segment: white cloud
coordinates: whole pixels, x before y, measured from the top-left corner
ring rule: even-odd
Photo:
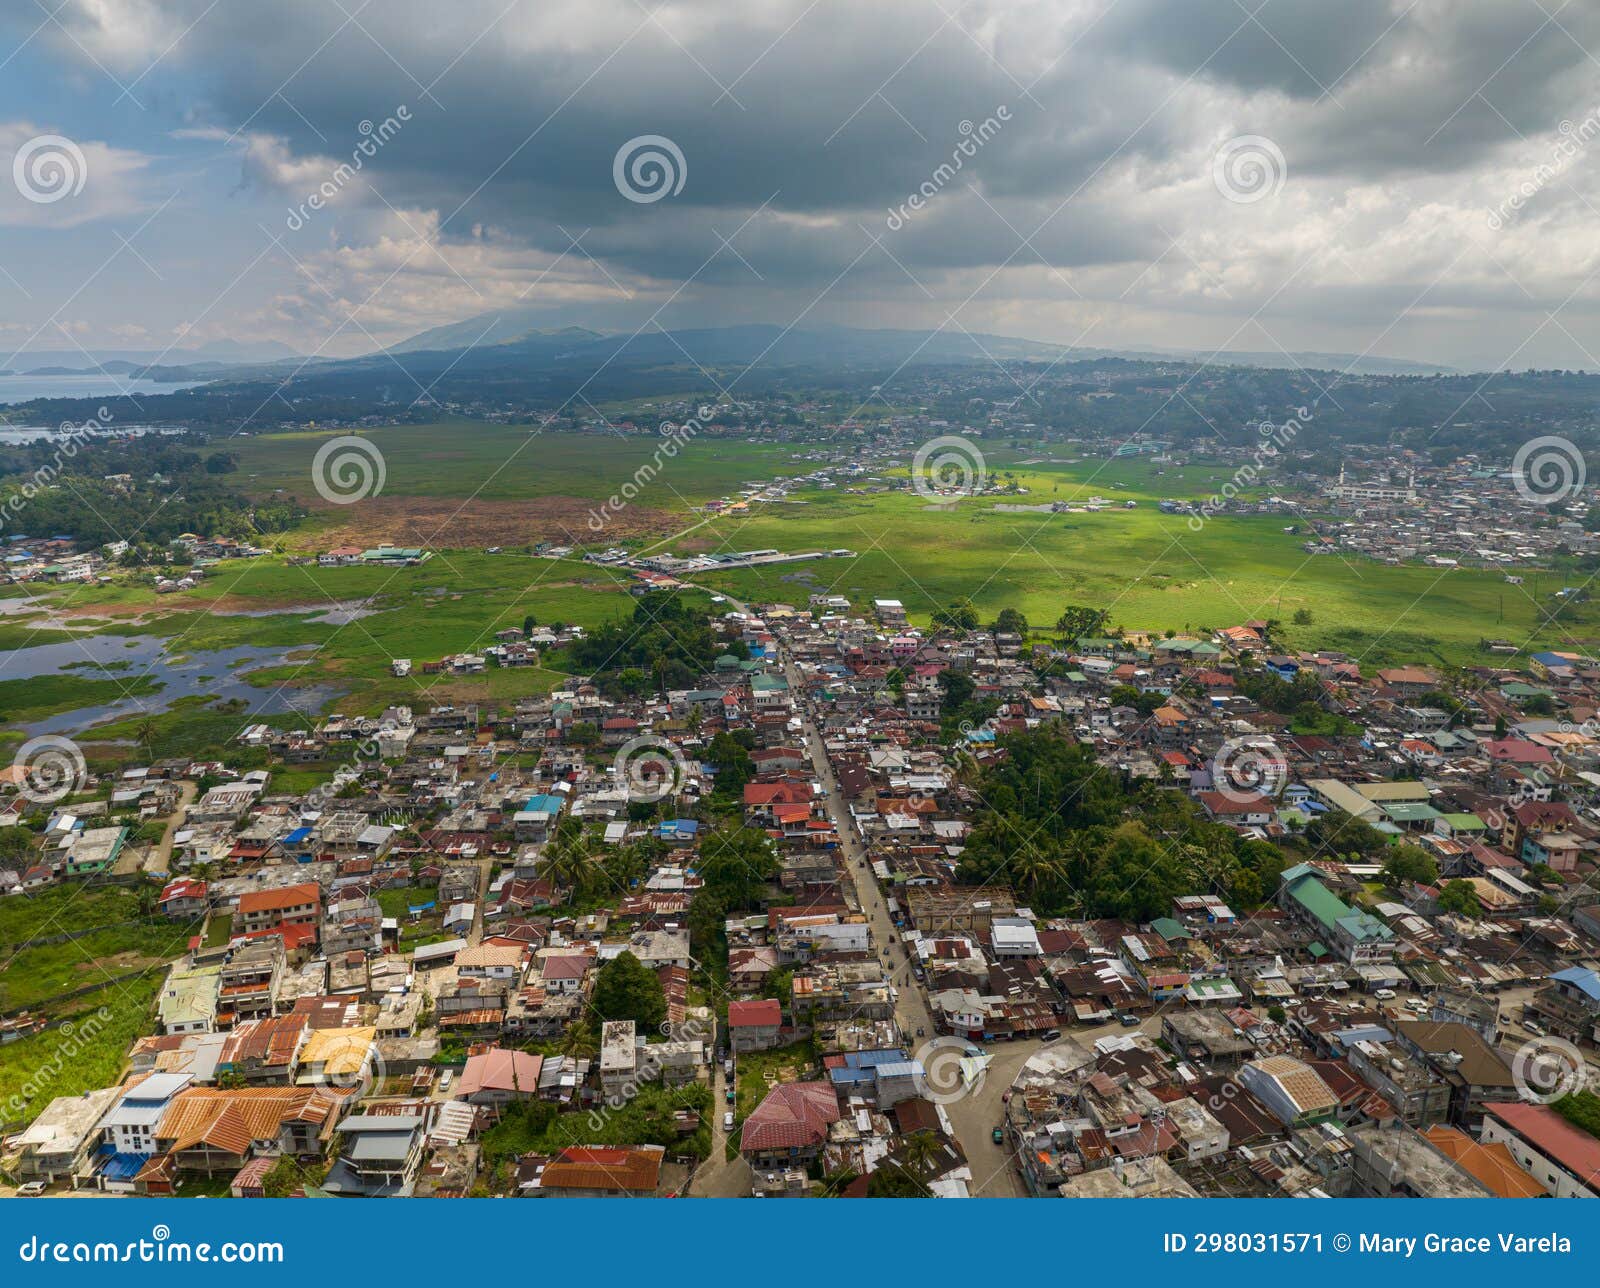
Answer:
[[[27,120],[0,121],[0,226],[68,228],[99,219],[138,212],[152,204],[146,191],[150,156],[94,140],[76,140]]]

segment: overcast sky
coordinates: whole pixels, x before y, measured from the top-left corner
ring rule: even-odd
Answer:
[[[1584,0],[1051,0],[1036,3],[864,0],[7,0],[0,28],[0,349],[162,348],[224,338],[280,340],[303,353],[356,354],[477,313],[525,309],[532,324],[619,328],[797,321],[990,332],[1085,345],[1342,351],[1488,367],[1600,367],[1600,180],[1600,5]],[[624,145],[644,135],[670,140],[665,191],[630,171]]]

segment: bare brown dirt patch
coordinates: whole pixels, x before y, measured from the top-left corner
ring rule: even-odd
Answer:
[[[368,548],[384,542],[403,547],[460,549],[492,545],[517,546],[548,542],[563,544],[591,543],[598,539],[589,523],[595,504],[567,496],[546,496],[524,501],[416,496],[378,496],[345,507],[317,506],[318,546],[356,545]],[[607,516],[603,534],[619,539],[668,533],[687,525],[682,515],[637,506]]]

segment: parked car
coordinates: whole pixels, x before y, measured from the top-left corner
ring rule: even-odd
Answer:
[[[1003,1127],[997,1126],[992,1129],[992,1142],[998,1145],[1003,1143],[1004,1137]]]
[[[730,1058],[724,1058],[723,1065],[725,1076],[731,1078],[734,1074],[734,1061]]]
[[[734,1104],[736,1100],[736,1091],[734,1087],[730,1086],[727,1090],[725,1098],[727,1104]]]
[[[1128,1012],[1123,1012],[1118,1015],[1119,1023],[1125,1027],[1133,1027],[1139,1025],[1141,1021],[1138,1016]]]
[[[18,1197],[37,1197],[43,1195],[47,1190],[47,1182],[34,1180],[27,1182],[18,1187],[17,1193]]]
[[[441,1074],[438,1083],[438,1089],[442,1092],[448,1092],[453,1082],[453,1071],[447,1070]]]
[[[1045,1032],[1042,1036],[1042,1041],[1047,1043],[1057,1041],[1061,1036],[1061,1031],[1057,1029],[1053,1029]]]
[[[980,1057],[984,1054],[980,1047],[970,1044],[966,1044],[963,1049],[964,1056],[971,1058],[976,1058]]]
[[[1375,990],[1373,995],[1376,999],[1385,1001],[1392,1000],[1397,996],[1395,990],[1387,988],[1380,988]]]
[[[726,1112],[723,1117],[723,1129],[725,1133],[731,1133],[735,1125],[735,1115],[731,1110]]]

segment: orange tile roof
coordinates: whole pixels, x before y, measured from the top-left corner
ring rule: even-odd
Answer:
[[[572,1147],[564,1150],[546,1165],[540,1179],[541,1189],[654,1190],[657,1186],[664,1152],[659,1149],[624,1148]]]
[[[163,1117],[156,1134],[168,1151],[179,1151],[203,1145],[232,1154],[244,1155],[253,1141],[276,1138],[285,1122],[298,1119],[313,1122],[330,1122],[330,1110],[352,1094],[348,1089],[268,1087],[237,1090],[190,1088],[175,1097]]]
[[[1546,1192],[1543,1186],[1517,1164],[1504,1143],[1482,1143],[1474,1141],[1463,1132],[1449,1126],[1433,1126],[1422,1133],[1433,1146],[1486,1186],[1495,1196],[1505,1198],[1543,1197]]]

